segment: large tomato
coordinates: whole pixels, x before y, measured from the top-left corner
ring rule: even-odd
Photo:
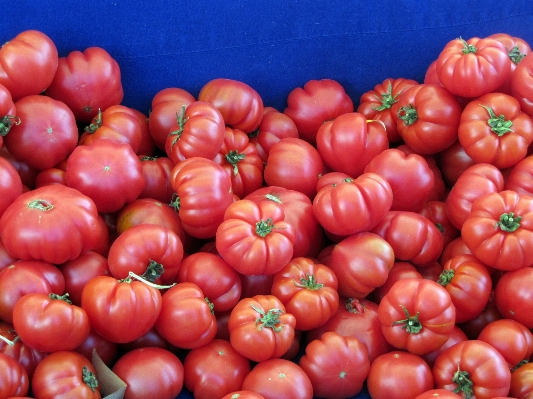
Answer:
[[[153,156],[138,155],[141,162],[145,184],[143,189],[137,198],[151,198],[167,204],[171,202],[174,191],[170,183],[170,177],[174,164],[168,157],[162,156],[151,157]]]
[[[3,44],[0,48],[0,83],[8,89],[15,101],[29,95],[38,95],[50,85],[58,68],[58,51],[52,39],[42,32],[37,30],[27,30],[20,33]]]
[[[518,398],[526,398],[530,397],[533,393],[533,363],[529,362],[521,366],[512,372],[511,377],[511,385],[509,395]]]
[[[533,284],[533,267],[524,267],[511,271],[505,272],[497,281],[494,292],[494,301],[498,311],[501,315],[501,317],[511,319],[519,322],[525,325],[528,329],[533,329],[533,309],[531,305],[533,302],[533,294],[531,288],[531,284]]]
[[[519,101],[522,111],[533,117],[533,97],[532,93],[533,85],[533,56],[531,53],[524,57],[513,73],[511,82],[512,94]]]
[[[340,115],[354,111],[353,101],[340,83],[332,79],[324,79],[320,80],[311,80],[305,83],[304,88],[298,87],[293,89],[289,94],[287,98],[287,106],[284,111],[295,123],[299,134],[299,138],[308,142],[314,145],[316,142],[317,131],[324,122],[334,119]]]
[[[77,257],[83,252],[90,250],[95,247],[99,240],[98,225],[98,211],[93,201],[75,189],[60,185],[51,185],[32,190],[20,195],[6,210],[0,219],[0,237],[6,249],[11,255],[24,260],[36,259],[55,264],[60,264]]]
[[[89,47],[82,52],[77,50],[70,52],[67,56],[59,58],[57,70],[51,83],[46,90],[45,94],[57,100],[64,102],[73,112],[79,122],[89,123],[99,110],[104,110],[113,105],[121,104],[124,94],[121,78],[120,68],[116,60],[104,49],[100,47]]]
[[[414,265],[408,262],[402,261],[396,261],[393,266],[389,271],[388,277],[384,284],[376,288],[370,295],[372,300],[379,304],[382,299],[394,284],[398,280],[406,278],[423,278],[422,274],[418,270]]]
[[[506,177],[504,185],[505,190],[511,190],[516,192],[519,194],[525,194],[533,197],[533,155],[528,155],[511,168]]]
[[[27,373],[23,366],[15,359],[5,354],[0,353],[0,365],[2,372],[0,375],[0,397],[4,398],[15,397],[20,397],[28,394],[30,381]]]

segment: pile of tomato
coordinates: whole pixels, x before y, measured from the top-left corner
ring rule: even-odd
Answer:
[[[187,390],[197,399],[348,398],[367,391],[373,399],[476,398],[530,398],[533,394],[533,196],[533,56],[525,40],[502,33],[483,38],[451,40],[428,69],[423,83],[404,78],[387,78],[354,103],[340,83],[332,79],[312,80],[290,92],[284,111],[266,106],[257,91],[242,81],[220,78],[207,82],[197,96],[174,86],[155,93],[149,114],[124,105],[119,64],[103,48],[93,47],[60,57],[53,41],[42,32],[30,30],[13,37],[0,50],[0,398],[100,398],[105,396],[91,360],[94,352],[127,384],[124,398],[172,399]]]

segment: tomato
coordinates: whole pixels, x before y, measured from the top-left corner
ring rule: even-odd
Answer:
[[[368,119],[373,120],[379,120],[384,123],[389,143],[394,143],[400,141],[401,137],[398,132],[397,125],[397,116],[392,112],[392,107],[406,90],[411,87],[419,83],[411,79],[399,78],[395,79],[391,78],[387,78],[383,82],[376,85],[373,90],[370,90],[361,95],[359,105],[356,111],[362,114]]]
[[[14,37],[4,43],[0,49],[0,83],[9,90],[14,100],[17,101],[26,96],[39,94],[47,88],[52,82],[58,67],[58,51],[52,39],[42,32],[37,30],[26,30],[21,32]]]
[[[408,278],[423,278],[422,274],[419,272],[415,266],[408,262],[400,261],[396,261],[392,267],[389,271],[387,278],[384,284],[380,286],[375,288],[371,295],[372,300],[379,304],[384,296],[388,292],[395,282],[401,279]]]
[[[79,145],[88,145],[97,140],[105,139],[112,140],[118,143],[128,144],[136,155],[138,151],[142,140],[142,128],[136,112],[132,109],[126,106],[118,104],[110,106],[103,111],[99,110],[89,125],[85,127],[84,131],[79,138]]]
[[[217,325],[213,310],[213,306],[206,297],[198,285],[188,282],[182,282],[175,285],[164,293],[162,297],[162,307],[155,324],[155,328],[160,335],[173,345],[179,348],[188,349],[198,348],[208,343],[215,338],[217,330]]]
[[[444,350],[436,359],[432,370],[435,384],[435,388],[444,388],[466,397],[474,397],[478,399],[491,399],[496,396],[506,396],[509,392],[511,380],[511,373],[504,358],[494,347],[480,340],[466,340],[458,343]]]
[[[269,359],[257,364],[245,378],[243,382],[242,390],[249,390],[260,394],[266,399],[280,399],[289,397],[292,399],[311,399],[313,396],[313,388],[310,379],[300,366],[291,361],[283,359]]]
[[[512,94],[519,102],[522,111],[531,116],[533,116],[533,98],[531,94],[531,90],[533,86],[533,80],[532,76],[533,66],[533,56],[528,55],[523,58],[516,68],[511,79],[511,88]]]
[[[263,115],[259,127],[254,131],[248,134],[251,143],[257,148],[259,156],[264,163],[265,161],[266,163],[271,146],[283,138],[288,137],[298,138],[298,130],[293,120],[288,116],[272,107],[264,107]]]
[[[29,377],[24,367],[13,358],[0,352],[0,365],[2,372],[0,375],[0,397],[7,398],[14,396],[18,397],[28,395],[29,387]]]
[[[108,139],[99,139],[90,144],[77,146],[68,158],[65,178],[68,186],[73,188],[91,198],[94,202],[100,213],[109,213],[118,211],[127,203],[131,202],[138,198],[145,185],[141,162],[129,144],[116,142]]]
[[[140,155],[139,159],[141,162],[145,185],[138,198],[151,198],[167,204],[171,202],[174,192],[174,191],[170,183],[170,178],[174,163],[167,157],[162,156],[158,157],[144,156]]]
[[[338,290],[340,295],[348,297],[364,298],[377,287],[383,285],[387,279],[388,274],[394,263],[394,251],[390,244],[384,239],[378,235],[370,232],[361,232],[347,237],[338,243],[334,248],[327,264],[337,276],[339,286]]]
[[[321,157],[317,149],[302,139],[288,137],[281,140],[271,147],[264,171],[264,179],[268,186],[276,186],[299,191],[303,193],[312,199],[316,193],[316,185],[320,176],[324,173],[325,166]]]
[[[346,173],[354,177],[358,177],[372,158],[380,153],[389,147],[389,143],[384,123],[372,120],[367,120],[363,114],[355,112],[341,115],[330,121],[324,122],[317,131],[316,140],[317,149],[325,164],[330,170]]]
[[[446,210],[449,220],[456,228],[461,229],[464,222],[471,212],[472,204],[476,199],[485,194],[502,191],[504,187],[504,180],[503,175],[499,169],[491,164],[482,163],[480,164],[475,164],[467,168],[459,177],[451,189],[446,199]]]
[[[378,357],[371,364],[367,380],[368,389],[370,396],[374,399],[387,399],[391,398],[400,399],[405,399],[412,398],[428,390],[433,389],[433,377],[430,368],[420,356],[408,352],[398,351],[391,351]]]
[[[329,268],[308,258],[300,257],[294,258],[275,274],[272,285],[271,294],[275,296],[284,304],[286,311],[296,317],[296,330],[305,331],[322,326],[336,311],[339,305],[339,296],[337,292],[338,283],[337,278],[333,271]]]
[[[198,285],[204,294],[209,300],[213,304],[215,313],[218,314],[231,310],[240,299],[242,290],[242,285],[239,273],[219,256],[211,253],[198,251],[185,257],[182,262],[176,281],[179,282],[190,282]]]
[[[223,117],[219,110],[213,105],[207,102],[200,101],[196,101],[186,106],[183,105],[181,111],[176,113],[176,122],[170,128],[165,143],[165,152],[175,165],[185,159],[196,157],[201,157],[213,160],[219,152],[224,141],[225,126]]]
[[[243,199],[235,202],[228,207],[224,215],[224,220],[217,229],[216,236],[216,248],[221,257],[231,266],[240,273],[249,275],[264,274],[273,274],[280,270],[293,258],[293,247],[295,239],[295,234],[292,226],[285,221],[285,216],[282,206],[272,201],[263,201],[256,203],[250,200]]]
[[[169,351],[161,348],[151,347],[147,347],[133,350],[120,357],[111,370],[128,385],[124,393],[124,399],[139,399],[143,398],[164,399],[174,399],[179,393],[183,387],[184,375],[184,368],[180,359],[175,355]],[[157,372],[146,373],[147,370],[157,370]]]
[[[215,156],[214,161],[222,165],[227,172],[231,176],[233,193],[239,198],[242,198],[263,186],[263,172],[264,166],[255,146],[251,143],[247,135],[242,130],[226,127],[225,132],[224,141],[217,155]]]
[[[11,94],[7,88],[0,83],[0,149],[3,145],[3,137],[7,135],[13,125],[21,124],[20,118],[16,114],[16,107],[11,95]]]
[[[468,340],[467,336],[460,327],[456,324],[452,330],[448,339],[441,347],[433,351],[421,356],[431,368],[433,367],[435,360],[439,355],[443,351],[448,348],[456,344],[456,343]]]
[[[109,276],[96,276],[87,282],[82,292],[81,307],[86,311],[92,328],[105,339],[117,343],[125,343],[130,342],[144,335],[153,328],[161,310],[162,302],[161,295],[159,291],[143,282],[129,279],[119,281]]]
[[[74,259],[82,253],[91,249],[98,243],[97,217],[98,213],[94,203],[91,199],[74,189],[60,185],[52,185],[33,190],[20,195],[6,210],[0,219],[0,237],[6,249],[11,255],[24,260],[36,259],[55,264],[61,264],[70,259]]]
[[[530,358],[533,353],[533,333],[525,326],[521,323],[511,319],[502,319],[489,322],[480,333],[477,339],[485,342],[491,345],[499,351],[506,361],[511,371],[519,367],[523,364],[529,362]]]
[[[252,297],[256,295],[267,295],[271,293],[271,289],[274,275],[273,274],[267,275],[249,275],[239,274],[241,282],[242,290],[241,294],[241,298],[247,298]]]
[[[313,386],[313,395],[318,397],[343,399],[358,394],[362,389],[370,368],[367,348],[356,337],[346,337],[334,332],[326,332],[317,340],[312,341],[305,347],[305,354],[299,359],[299,364],[310,379]]]
[[[199,157],[193,157],[179,163],[173,168],[171,176],[171,184],[176,194],[172,204],[177,210],[184,229],[191,236],[204,239],[214,237],[219,226],[224,219],[224,213],[229,205],[234,201],[231,179],[223,167],[211,160]]]
[[[35,399],[51,399],[63,395],[84,399],[99,399],[102,397],[100,391],[100,385],[97,379],[95,369],[90,360],[82,355],[72,351],[60,351],[48,355],[45,359],[42,360],[36,368],[31,383],[33,392]]]
[[[509,395],[512,395],[517,398],[523,399],[530,397],[533,392],[532,375],[533,377],[533,363],[527,363],[512,372],[511,377],[511,385]]]
[[[503,318],[508,318],[519,322],[525,325],[528,329],[533,329],[533,315],[531,305],[533,298],[531,290],[531,284],[533,280],[533,267],[524,267],[515,270],[505,272],[500,278],[496,284],[494,292],[494,300],[498,311]]]
[[[114,364],[117,359],[119,351],[119,345],[104,338],[92,329],[91,329],[88,336],[83,343],[74,349],[74,351],[81,354],[89,359],[93,358],[94,350],[103,363],[110,367]]]
[[[460,38],[452,40],[446,44],[438,57],[436,67],[438,77],[444,87],[455,95],[472,98],[491,92],[499,88],[507,79],[510,74],[510,68],[511,61],[503,44],[495,39],[473,37],[466,41]]]
[[[235,306],[231,312],[228,324],[228,328],[230,336],[230,342],[236,351],[254,362],[262,362],[268,359],[278,358],[286,353],[293,342],[295,332],[296,318],[291,314],[286,312],[284,305],[278,298],[272,295],[257,295],[250,298],[243,298]]]
[[[490,323],[496,320],[502,319],[502,316],[498,310],[495,302],[494,295],[494,289],[490,297],[487,305],[478,316],[466,322],[458,324],[459,326],[467,336],[470,339],[477,339],[481,331]]]
[[[449,220],[446,210],[446,202],[436,200],[427,202],[419,212],[423,216],[435,224],[441,233],[443,240],[443,248],[446,248],[448,244],[460,235],[460,230],[455,227]]]
[[[4,144],[0,149],[0,157],[6,159],[10,164],[14,166],[18,173],[21,178],[23,185],[31,189],[35,188],[35,183],[36,177],[39,172],[37,169],[33,168],[24,162],[20,160],[15,157],[8,151],[6,146]]]
[[[4,139],[4,143],[11,154],[36,169],[41,170],[53,167],[65,159],[76,147],[78,140],[78,131],[74,115],[70,109],[62,102],[45,96],[37,95],[29,95],[16,102],[17,114],[21,122],[12,126],[10,132]],[[40,155],[35,157],[36,145],[39,150]]]
[[[150,134],[149,130],[148,117],[142,112],[136,109],[130,108],[137,117],[141,128],[141,142],[139,147],[136,153],[139,155],[150,156],[155,156],[156,150],[156,146],[154,141]]]
[[[445,399],[460,399],[463,397],[453,392],[446,389],[431,389],[429,390],[424,392],[414,398],[415,399],[432,399],[436,398]],[[492,398],[495,399],[497,398]]]
[[[293,120],[298,130],[299,138],[313,145],[316,143],[316,138],[317,132],[321,125],[326,121],[335,119],[337,116],[354,111],[353,101],[340,83],[332,79],[324,79],[320,80],[308,80],[303,87],[295,87],[289,94],[287,98],[287,106],[283,112]]]
[[[519,268],[533,265],[533,197],[522,195],[510,190],[506,190],[498,193],[489,193],[479,198],[473,202],[470,214],[461,228],[461,235],[466,245],[479,260],[485,264],[500,270],[514,270]]]
[[[327,232],[340,236],[345,236],[373,229],[390,209],[393,202],[393,192],[391,186],[385,178],[378,174],[369,172],[360,175],[354,179],[344,179],[338,184],[333,184],[318,191],[313,200],[313,211],[318,221]]]
[[[264,106],[262,99],[256,91],[246,83],[232,79],[216,78],[206,83],[201,89],[198,95],[198,100],[208,102],[214,105],[222,114],[225,124],[233,128],[249,133],[258,128],[262,118]]]
[[[99,110],[104,110],[111,106],[121,104],[124,94],[122,84],[120,67],[115,59],[104,49],[100,47],[90,47],[82,51],[72,51],[65,57],[59,57],[57,70],[52,81],[45,92],[46,95],[65,103],[73,112],[77,121],[89,123]]]
[[[251,391],[243,390],[238,390],[240,391],[235,391],[227,394],[221,399],[265,399],[265,397],[257,393]]]
[[[15,200],[23,191],[23,187],[21,178],[14,166],[5,159],[0,157],[0,174],[2,178],[0,182],[0,218],[4,212]]]
[[[533,155],[528,155],[523,159],[513,166],[510,172],[507,176],[505,180],[504,186],[505,190],[511,190],[516,192],[519,194],[524,194],[528,195],[533,196]]]
[[[461,115],[461,107],[455,96],[441,86],[429,84],[420,84],[411,87],[403,92],[398,102],[393,105],[392,112],[397,113],[397,126],[398,132],[403,141],[418,154],[435,154],[446,149],[457,140],[457,132]]]
[[[392,188],[393,194],[393,201],[391,206],[391,210],[419,211],[427,201],[433,188],[435,180],[434,175],[424,158],[417,154],[407,154],[399,149],[394,148],[390,148],[375,156],[365,168],[363,173],[375,173],[380,175],[386,179]]]
[[[173,284],[180,268],[184,253],[183,245],[178,235],[168,228],[154,224],[141,224],[128,229],[118,236],[110,246],[108,256],[109,271],[116,279],[124,279],[132,272],[150,281],[160,284]]]
[[[474,160],[467,155],[458,139],[452,145],[440,153],[436,157],[438,166],[446,183],[451,187],[455,184],[458,179],[465,170],[476,163]]]
[[[192,349],[185,357],[183,364],[184,368],[184,386],[193,393],[195,399],[210,399],[216,397],[220,397],[234,391],[241,389],[244,378],[247,376],[251,369],[250,361],[245,357],[237,352],[228,341],[220,339],[214,339],[209,343],[199,348]]]

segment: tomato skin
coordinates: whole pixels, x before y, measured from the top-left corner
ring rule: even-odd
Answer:
[[[243,298],[235,306],[231,312],[228,324],[228,328],[230,336],[230,342],[236,351],[254,362],[262,362],[268,359],[278,358],[286,353],[292,344],[295,333],[296,318],[291,314],[286,312],[284,305],[276,296],[268,295],[257,295],[250,298]]]
[[[46,90],[45,94],[68,105],[73,112],[77,121],[89,123],[99,110],[104,110],[113,105],[121,104],[124,94],[121,79],[120,67],[115,59],[104,49],[100,47],[90,47],[82,51],[72,51],[67,56],[58,58],[58,66],[54,78]]]
[[[432,399],[436,398],[445,399],[460,399],[463,397],[459,395],[454,393],[453,392],[446,389],[432,389],[427,391],[426,391],[415,397],[414,399]]]
[[[474,98],[493,91],[500,87],[507,79],[510,74],[510,61],[505,46],[500,42],[494,39],[473,37],[466,41],[462,39],[455,39],[448,42],[438,56],[436,68],[438,77],[443,86],[455,95],[470,98]]]
[[[163,156],[159,157],[155,157],[140,155],[138,156],[141,162],[143,174],[145,181],[145,186],[137,198],[151,198],[167,204],[171,202],[174,191],[170,183],[170,178],[174,163],[168,158]]]
[[[0,157],[0,174],[2,178],[0,182],[0,218],[8,207],[23,191],[22,181],[17,171],[11,163],[4,158]]]
[[[337,292],[338,283],[337,278],[333,271],[325,265],[316,262],[308,258],[293,258],[290,262],[274,275],[271,294],[277,297],[284,304],[286,311],[296,317],[296,329],[300,331],[307,331],[321,326],[326,323],[339,306],[339,296]]]
[[[533,57],[530,53],[522,59],[516,68],[512,76],[511,83],[512,96],[519,100],[521,110],[530,116],[533,116],[533,98],[531,94],[533,86],[533,79],[532,75],[533,67]]]
[[[529,362],[521,366],[515,370],[511,374],[511,385],[509,395],[521,399],[526,399],[530,397],[533,393],[533,384],[531,383],[533,374],[533,363]]]
[[[509,394],[511,379],[511,373],[505,360],[495,348],[481,340],[466,340],[458,343],[446,349],[438,356],[432,369],[436,388],[443,388],[452,391],[458,389],[460,394],[466,396],[470,393],[471,397],[479,399],[490,399],[496,396],[505,396]],[[469,379],[473,384],[469,387],[466,383],[459,385],[454,378],[457,372],[463,374],[462,379]]]
[[[448,340],[439,348],[433,351],[421,356],[431,368],[433,367],[435,360],[441,352],[450,347],[456,344],[456,343],[468,340],[467,336],[460,327],[456,324],[452,330]]]
[[[33,392],[35,399],[50,399],[58,397],[60,395],[67,395],[82,399],[101,399],[100,385],[96,377],[96,372],[90,360],[82,355],[72,351],[59,351],[50,354],[44,359],[39,364],[36,368],[31,383]]]
[[[321,80],[311,80],[305,83],[304,88],[298,87],[293,89],[289,94],[287,98],[287,106],[283,112],[293,120],[298,130],[299,138],[313,145],[316,143],[316,138],[317,132],[321,125],[326,121],[334,119],[338,116],[347,113],[354,112],[354,107],[353,102],[340,83],[332,79],[323,79]]]
[[[266,399],[279,399],[283,398],[302,399],[312,399],[313,395],[313,388],[309,378],[300,366],[291,361],[283,359],[270,359],[261,362],[255,366],[245,378],[243,382],[242,390],[250,390],[260,394]]]
[[[265,399],[265,397],[257,393],[251,391],[245,390],[238,390],[240,391],[235,391],[227,394],[221,399]]]
[[[37,30],[26,30],[21,32],[4,44],[0,49],[0,83],[10,91],[14,101],[17,101],[22,98],[29,95],[38,95],[50,85],[58,68],[58,51],[52,39],[42,32]]]
[[[504,190],[511,190],[516,192],[519,194],[524,194],[528,195],[533,196],[533,155],[528,155],[511,168],[510,172],[505,179]]]
[[[313,395],[318,397],[343,399],[358,394],[362,389],[370,368],[367,348],[356,337],[346,337],[334,332],[328,332],[323,334],[319,340],[312,341],[305,347],[305,353],[300,359],[299,364],[309,377],[313,386]]]
[[[522,268],[505,272],[500,278],[496,284],[494,292],[494,299],[497,309],[503,318],[508,318],[519,322],[525,325],[528,329],[533,329],[533,320],[530,303],[533,298],[530,287],[533,280],[533,267],[524,267]]]
[[[372,300],[379,304],[384,296],[390,289],[394,284],[398,280],[406,278],[423,278],[422,274],[419,272],[415,266],[408,262],[400,261],[396,261],[390,270],[385,283],[380,286],[375,288],[371,295]]]
[[[401,399],[405,399],[412,398],[428,390],[433,389],[433,377],[430,368],[420,356],[408,352],[398,351],[392,351],[379,356],[371,364],[367,381],[368,390],[370,395],[373,399],[386,399],[390,398]]]
[[[449,220],[446,210],[446,202],[436,200],[427,202],[419,212],[423,216],[435,224],[441,233],[443,240],[443,250],[446,246],[460,235],[460,230],[455,227]]]
[[[450,187],[454,186],[458,179],[467,168],[477,163],[465,153],[463,146],[457,139],[450,147],[440,153],[436,156],[438,167],[442,174],[444,180]]]
[[[29,390],[29,377],[24,367],[13,358],[0,352],[0,365],[2,372],[0,379],[0,397],[4,398],[8,398],[12,396],[18,397],[27,395]]]
[[[195,399],[209,399],[227,394],[233,391],[241,389],[244,378],[247,376],[251,369],[250,361],[245,357],[237,352],[228,341],[220,339],[214,339],[209,343],[199,348],[193,349],[187,354],[183,362],[184,370],[184,384],[187,389],[193,392]]]
[[[10,92],[6,87],[0,84],[0,149],[3,145],[3,137],[8,134],[12,126],[21,123],[20,118],[16,116],[16,107]]]
[[[91,329],[87,338],[83,343],[74,349],[74,351],[81,354],[89,359],[93,359],[93,353],[96,349],[99,358],[109,367],[113,365],[117,359],[119,351],[119,345],[104,338],[92,329]]]

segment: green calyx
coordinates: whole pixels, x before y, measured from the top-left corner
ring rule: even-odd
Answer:
[[[518,65],[525,56],[526,54],[520,52],[518,46],[514,46],[511,50],[508,51],[508,55],[512,62],[516,65]]]
[[[48,211],[53,209],[54,208],[53,204],[52,204],[45,200],[41,200],[37,199],[38,200],[33,200],[28,203],[27,206],[28,208],[43,211]]]
[[[401,306],[406,316],[406,319],[398,320],[392,323],[392,325],[402,325],[402,328],[406,330],[407,333],[414,334],[420,333],[423,327],[421,322],[418,319],[418,312],[413,316],[411,316],[406,308],[402,304]]]
[[[65,293],[63,296],[52,293],[51,293],[47,296],[52,300],[61,300],[69,304],[72,304],[72,301],[68,299],[69,295],[68,293]]]
[[[256,223],[256,234],[260,236],[260,237],[264,237],[270,233],[271,233],[275,226],[272,220],[270,218],[265,221],[266,220],[260,220],[260,221]]]
[[[447,270],[443,270],[439,277],[438,281],[437,281],[440,285],[444,287],[448,285],[451,281],[455,274],[455,271],[451,269]]]
[[[204,297],[205,302],[207,303],[210,309],[210,312],[214,315],[215,311],[214,313],[214,304],[206,297]]]
[[[489,114],[489,118],[487,122],[490,127],[492,132],[496,133],[500,137],[509,132],[513,132],[512,128],[512,121],[506,120],[504,115],[496,116],[493,109],[484,105],[480,104],[480,106],[487,110]]]
[[[171,202],[168,204],[177,212],[178,212],[180,208],[180,199],[179,197],[175,192],[172,197]]]
[[[296,286],[307,289],[312,290],[317,290],[321,289],[324,285],[324,284],[319,283],[316,281],[316,277],[312,274],[306,273],[305,277],[300,278],[300,283],[294,282]]]
[[[417,112],[413,105],[409,103],[409,105],[402,107],[398,110],[398,118],[404,122],[406,126],[409,126],[413,124],[417,121],[418,117]]]
[[[508,232],[513,232],[517,230],[520,226],[521,216],[515,216],[513,212],[508,213],[501,214],[499,221],[495,223],[495,228],[499,228],[503,231]]]
[[[18,116],[11,115],[7,115],[0,118],[0,136],[2,137],[7,135],[13,125],[18,125],[22,122]]]
[[[392,91],[392,85],[390,81],[389,79],[387,92],[381,93],[380,96],[376,95],[373,96],[381,103],[381,105],[377,107],[373,107],[373,110],[378,111],[383,111],[392,107],[392,105],[398,101],[397,98],[399,94],[395,96],[393,96]]]
[[[150,260],[148,266],[146,270],[141,277],[153,283],[159,278],[161,277],[161,276],[164,272],[165,271],[163,265],[153,260]]]
[[[252,307],[255,311],[261,315],[261,317],[258,317],[255,322],[256,325],[259,331],[264,328],[271,328],[273,331],[278,332],[282,330],[283,326],[275,326],[280,323],[279,316],[284,313],[282,310],[275,308],[271,309],[267,312],[252,305]]]
[[[169,135],[171,136],[175,136],[172,142],[173,146],[177,140],[178,141],[180,138],[183,132],[185,123],[187,122],[188,118],[185,117],[185,115],[186,105],[183,105],[181,110],[181,114],[180,112],[176,112],[176,116],[178,127],[178,129],[170,132]]]
[[[477,50],[477,48],[473,45],[467,43],[464,39],[460,38],[461,42],[462,40],[463,46],[462,53],[465,54],[476,54]]]
[[[102,113],[100,109],[99,108],[97,115],[89,125],[85,127],[84,131],[91,134],[96,132],[96,130],[102,126]]]
[[[82,379],[85,384],[90,388],[92,392],[95,392],[98,387],[98,381],[95,374],[90,371],[85,365],[82,369]]]
[[[468,372],[460,370],[459,365],[457,370],[454,374],[452,378],[452,382],[456,383],[457,387],[452,391],[458,394],[462,392],[465,399],[470,399],[473,395],[473,383]]]
[[[225,156],[226,160],[233,166],[233,170],[234,176],[238,176],[237,175],[239,171],[238,168],[238,162],[239,162],[245,158],[245,154],[244,153],[240,153],[236,150],[230,150]]]

